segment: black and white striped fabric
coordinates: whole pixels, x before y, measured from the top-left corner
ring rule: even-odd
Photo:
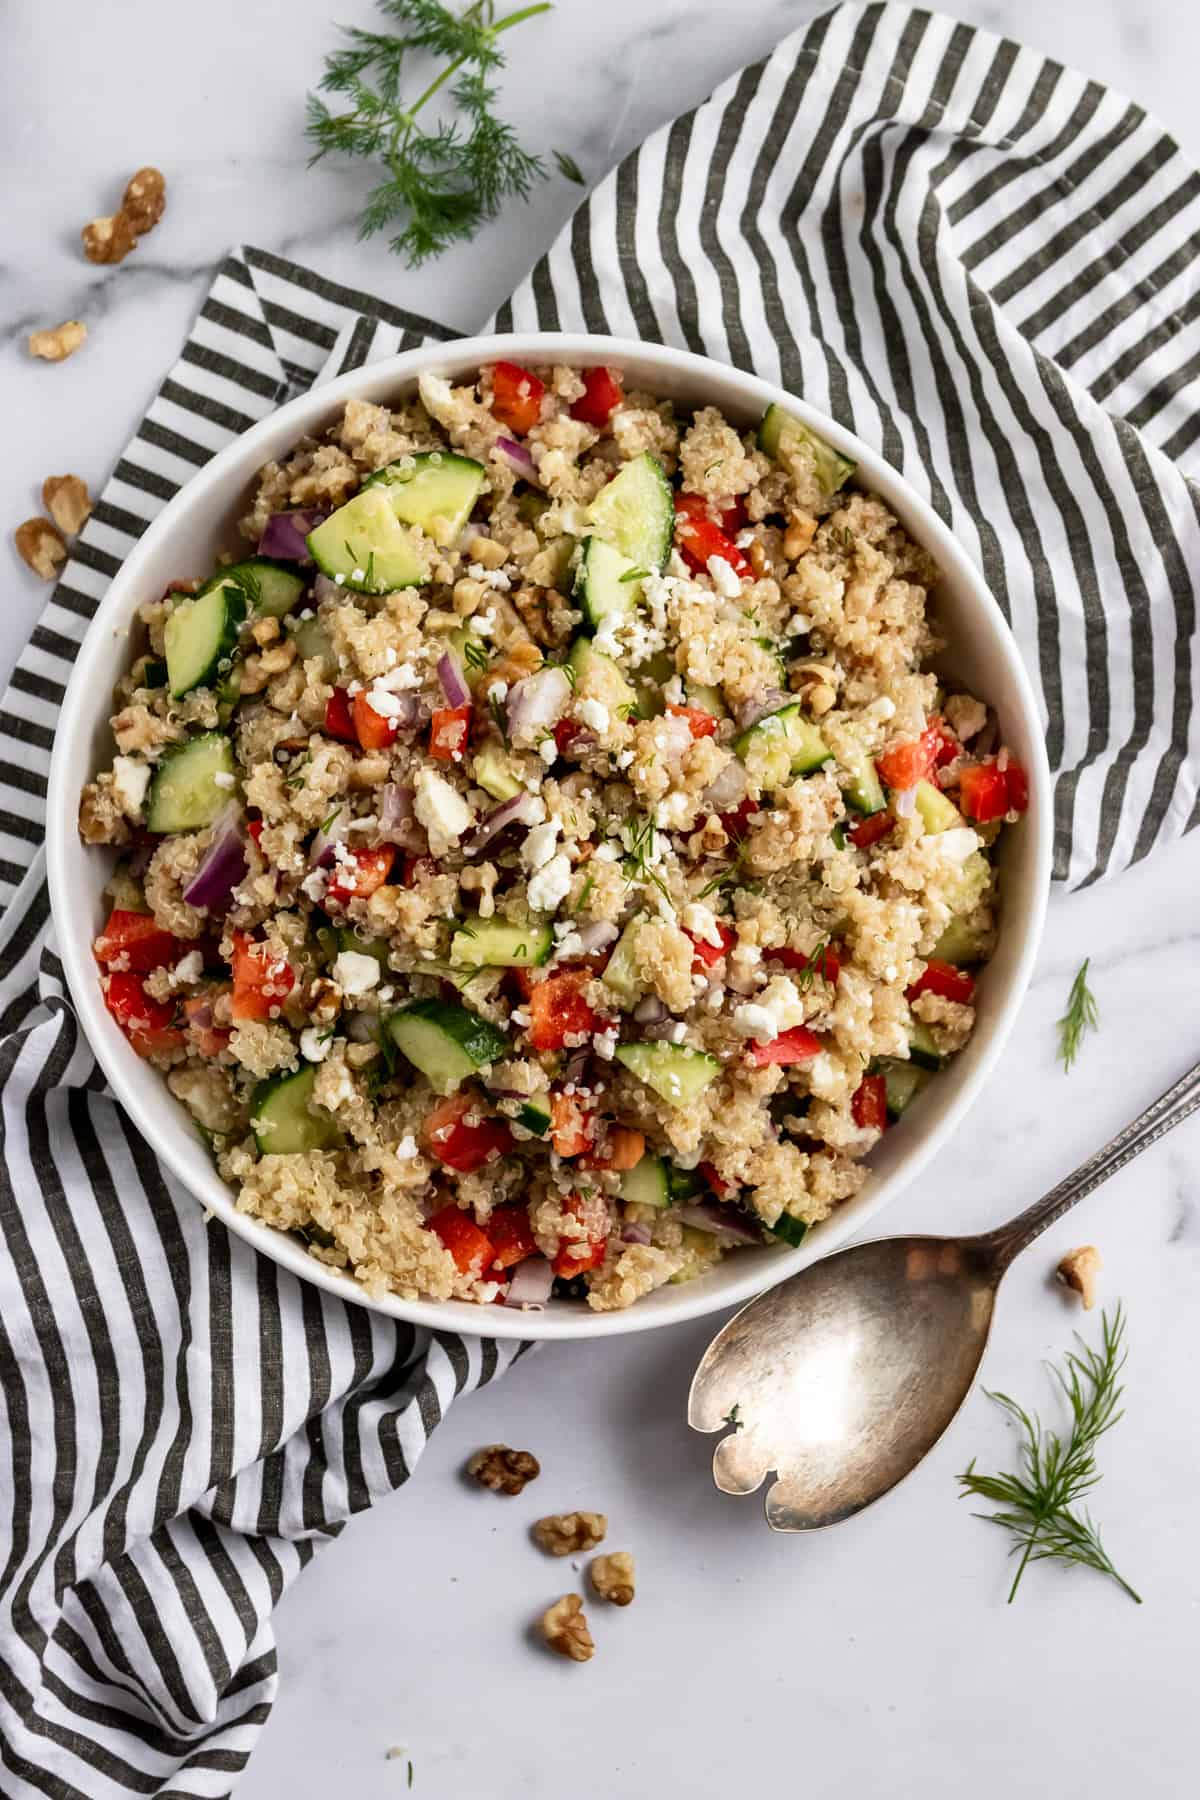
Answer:
[[[1057,782],[1058,876],[1076,887],[1127,864],[1195,823],[1198,764],[1192,674],[1200,524],[1184,471],[1200,454],[1200,179],[1161,130],[1131,103],[1017,46],[896,4],[833,10],[650,140],[599,187],[499,317],[500,326],[586,328],[678,343],[776,378],[879,444],[977,554],[1041,685]],[[450,331],[248,248],[225,261],[177,364],[120,462],[11,681],[0,722],[0,1119],[0,1397],[7,1526],[0,1549],[0,1792],[14,1800],[226,1796],[251,1749],[275,1691],[272,1610],[287,1582],[350,1516],[404,1481],[453,1395],[502,1371],[511,1348],[411,1331],[296,1282],[231,1238],[165,1176],[107,1093],[66,996],[47,907],[40,840],[48,757],[68,667],[99,598],[135,537],[191,473],[236,434],[317,378]]]

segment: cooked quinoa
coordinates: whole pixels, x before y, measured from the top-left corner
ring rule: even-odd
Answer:
[[[941,646],[926,602],[937,568],[837,452],[776,407],[749,433],[709,406],[686,414],[604,370],[498,364],[464,387],[430,376],[395,409],[353,400],[327,434],[262,469],[240,529],[253,551],[143,604],[144,645],[115,693],[112,762],[82,793],[82,837],[117,849],[109,921],[94,946],[109,1011],[195,1119],[242,1210],[294,1235],[373,1294],[537,1305],[554,1290],[606,1311],[701,1274],[743,1243],[794,1242],[862,1187],[872,1146],[973,1030],[974,967],[989,958],[996,930],[992,844],[1025,807],[1025,783],[982,699],[944,690],[932,665]]]

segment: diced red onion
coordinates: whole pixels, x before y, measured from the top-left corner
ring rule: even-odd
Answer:
[[[448,708],[456,708],[471,704],[471,693],[457,659],[452,651],[446,650],[439,660],[436,668]]]
[[[518,442],[502,435],[495,440],[494,449],[501,454],[518,477],[536,485],[540,485],[536,466],[529,450]]]
[[[759,696],[746,702],[738,709],[736,717],[739,729],[745,731],[765,717],[792,702],[793,696],[775,688],[768,688]]]
[[[379,828],[382,839],[414,853],[423,853],[427,848],[427,841],[423,830],[414,816],[414,792],[412,788],[389,782],[382,790],[379,812]]]
[[[189,1025],[199,1030],[209,1030],[213,1028],[215,1023],[212,1004],[210,1000],[201,997],[195,1001],[189,1002],[187,1021]]]
[[[225,911],[230,904],[234,890],[244,878],[248,867],[241,830],[241,811],[236,802],[224,810],[215,823],[213,839],[200,865],[183,893],[183,898],[188,904],[217,913]]]
[[[905,789],[896,790],[892,797],[895,814],[901,818],[909,818],[914,814],[916,803],[916,785]]]
[[[495,836],[511,826],[520,824],[531,826],[538,822],[538,810],[533,793],[525,792],[503,803],[488,813],[464,845],[465,854],[473,855],[486,847]]]
[[[370,1012],[356,1012],[350,1014],[346,1028],[348,1037],[355,1043],[367,1043],[376,1041],[378,1026],[378,1015]]]
[[[579,1084],[586,1073],[591,1052],[590,1045],[580,1046],[573,1050],[563,1068],[563,1085]]]
[[[633,1010],[633,1019],[640,1024],[647,1024],[659,1022],[668,1016],[668,1010],[664,1002],[657,995],[646,995]]]
[[[549,1300],[552,1290],[554,1277],[552,1265],[544,1256],[534,1256],[525,1259],[513,1269],[504,1301],[507,1306],[541,1308]]]
[[[571,697],[571,686],[569,678],[560,666],[545,666],[515,684],[508,693],[506,704],[507,719],[510,736],[515,740],[530,741],[544,730],[551,730],[565,712]]]
[[[648,1246],[652,1243],[652,1235],[649,1229],[643,1225],[630,1222],[624,1225],[621,1232],[621,1239],[624,1243]]]
[[[747,775],[743,764],[735,758],[726,765],[702,795],[703,804],[711,810],[721,812],[733,810],[744,798],[747,788]]]
[[[326,513],[318,509],[296,509],[271,515],[260,538],[258,549],[260,555],[280,560],[292,560],[303,563],[312,562],[305,537],[327,518]]]
[[[345,839],[352,819],[348,805],[342,804],[336,812],[316,834],[309,851],[309,866],[313,869],[330,866],[334,860],[336,845]]]
[[[989,709],[986,723],[975,739],[971,751],[972,755],[981,759],[986,759],[994,749],[999,737],[999,724],[997,716]]]
[[[677,1209],[675,1215],[682,1223],[704,1231],[734,1238],[742,1243],[762,1243],[762,1227],[739,1207],[711,1199],[693,1201]]]
[[[583,957],[592,955],[607,947],[617,935],[614,927],[602,921],[594,921],[579,925],[572,934],[570,957]]]
[[[313,599],[316,606],[327,600],[345,600],[348,596],[347,588],[321,573],[315,577],[313,585]]]
[[[675,1041],[673,1036],[677,1022],[669,1016],[660,1020],[650,1022],[644,1026],[642,1035],[649,1041]]]

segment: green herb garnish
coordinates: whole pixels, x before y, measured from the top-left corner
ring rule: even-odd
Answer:
[[[574,906],[571,910],[576,914],[581,912],[594,887],[596,878],[594,872],[589,874]]]
[[[586,186],[586,180],[576,161],[568,154],[556,148],[552,153],[557,166],[564,177],[576,184],[582,186]]]
[[[546,175],[541,158],[522,149],[511,126],[496,114],[494,77],[506,63],[497,41],[502,33],[550,9],[549,0],[539,0],[496,20],[494,0],[478,0],[459,14],[437,0],[376,0],[395,32],[377,33],[355,28],[344,29],[346,45],[326,58],[320,89],[345,98],[345,110],[335,112],[316,93],[309,96],[306,132],[314,148],[310,164],[333,152],[379,164],[382,178],[368,194],[359,225],[359,238],[390,231],[389,247],[414,266],[475,235],[483,223],[496,217],[506,197],[526,198],[534,181]],[[442,59],[445,66],[410,100],[401,91],[414,58]],[[424,107],[450,82],[451,117],[441,113],[426,131],[417,121]]]
[[[476,639],[469,637],[463,647],[463,657],[468,667],[481,672],[487,669],[490,661],[490,654],[483,644]]]
[[[1071,1410],[1071,1428],[1065,1440],[1003,1393],[988,1394],[1015,1422],[1021,1435],[1019,1472],[986,1476],[975,1473],[974,1460],[958,1479],[965,1492],[993,1503],[1001,1510],[976,1516],[1005,1528],[1012,1537],[1011,1553],[1021,1558],[1007,1598],[1012,1603],[1028,1563],[1046,1559],[1088,1566],[1112,1578],[1138,1604],[1141,1598],[1115,1569],[1088,1514],[1075,1508],[1101,1478],[1094,1459],[1097,1442],[1122,1416],[1119,1405],[1123,1391],[1119,1379],[1125,1362],[1123,1313],[1119,1304],[1111,1320],[1103,1313],[1101,1348],[1089,1349],[1078,1337],[1079,1351],[1067,1351],[1062,1367],[1052,1366],[1052,1372]]]
[[[507,726],[507,717],[503,701],[494,689],[487,695],[487,704],[493,721],[506,747],[510,744]]]
[[[1086,1031],[1099,1029],[1098,1005],[1086,981],[1090,958],[1084,960],[1073,981],[1066,1013],[1057,1021],[1059,1036],[1059,1055],[1065,1071],[1069,1072],[1079,1052],[1082,1039]]]
[[[636,567],[624,573],[618,578],[621,584],[648,578],[651,572],[648,568]]]

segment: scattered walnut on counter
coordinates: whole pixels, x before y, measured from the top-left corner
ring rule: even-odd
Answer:
[[[43,484],[42,491],[43,504],[54,523],[65,536],[74,536],[79,532],[93,510],[93,504],[85,482],[75,475],[48,477]]]
[[[151,166],[137,171],[127,184],[120,209],[114,215],[93,219],[82,229],[81,236],[86,258],[92,263],[104,265],[121,263],[141,238],[157,224],[165,208],[165,180],[161,172]]]
[[[578,1662],[589,1661],[594,1653],[594,1644],[579,1595],[568,1593],[551,1605],[542,1616],[542,1630],[548,1646],[558,1654]]]
[[[1103,1266],[1102,1256],[1096,1247],[1089,1245],[1073,1249],[1060,1261],[1056,1273],[1059,1281],[1080,1295],[1085,1310],[1090,1310],[1095,1302],[1097,1278]]]
[[[535,1539],[541,1548],[551,1555],[561,1557],[591,1550],[604,1540],[607,1529],[607,1515],[593,1512],[578,1511],[567,1514],[547,1516],[536,1522],[532,1529]]]
[[[66,359],[82,346],[87,337],[87,328],[80,320],[68,320],[57,326],[32,333],[28,339],[28,349],[33,356],[52,362],[58,362]]]
[[[627,1552],[615,1552],[602,1555],[594,1559],[590,1566],[589,1572],[591,1583],[598,1596],[622,1607],[629,1605],[635,1597],[635,1569],[633,1555]]]
[[[527,1483],[537,1478],[540,1473],[540,1463],[531,1453],[512,1449],[504,1445],[495,1444],[484,1447],[473,1454],[466,1466],[467,1472],[482,1486],[492,1491],[512,1496],[520,1495]]]
[[[44,581],[54,580],[67,557],[66,545],[54,525],[47,519],[39,517],[27,520],[18,527],[14,535],[18,552],[27,565]]]
[[[86,259],[93,264],[104,265],[119,264],[136,245],[137,235],[132,225],[121,211],[114,215],[91,220],[80,233]]]

